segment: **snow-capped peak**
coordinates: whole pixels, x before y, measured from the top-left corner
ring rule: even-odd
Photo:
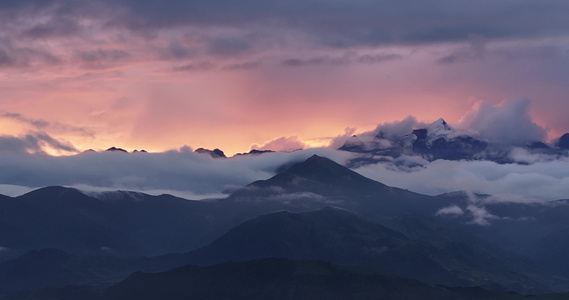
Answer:
[[[454,130],[442,117],[434,122],[427,126],[427,144],[430,144],[437,139],[441,137],[446,138],[450,138],[453,136],[449,136],[454,133]]]
[[[454,130],[453,129],[443,118],[441,118],[430,124],[427,128],[429,135],[435,134],[446,133],[447,133]]]

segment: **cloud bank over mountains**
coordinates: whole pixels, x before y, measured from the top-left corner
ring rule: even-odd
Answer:
[[[425,166],[408,169],[404,171],[386,164],[378,164],[360,167],[354,170],[363,175],[389,185],[408,189],[415,192],[433,195],[461,190],[465,190],[482,194],[493,195],[496,201],[526,202],[565,199],[569,198],[569,158],[564,158],[548,161],[542,161],[529,164],[500,164],[489,161],[451,161],[439,160],[432,162],[421,161]],[[408,159],[404,157],[401,161]]]
[[[529,115],[530,100],[526,98],[519,98],[511,101],[505,101],[496,106],[485,102],[479,104],[478,108],[465,116],[458,125],[459,127],[476,132],[485,140],[490,142],[511,145],[523,145],[530,142],[541,141],[546,138],[546,129],[533,122]]]
[[[21,186],[34,188],[52,185],[72,186],[85,190],[97,191],[112,190],[132,190],[155,194],[168,193],[191,199],[196,199],[227,196],[223,193],[245,185],[257,180],[269,178],[283,165],[304,160],[314,154],[328,157],[340,163],[345,163],[351,155],[329,149],[314,149],[288,153],[268,153],[257,156],[242,156],[229,159],[215,159],[208,155],[193,152],[188,146],[179,149],[160,153],[125,153],[121,151],[87,152],[71,156],[51,156],[43,154],[35,154],[8,152],[1,152],[0,161],[0,169],[4,170],[0,175],[0,194],[16,194],[25,190]]]
[[[496,105],[488,102],[477,102],[471,111],[466,114],[462,118],[457,124],[451,124],[451,127],[458,131],[456,134],[466,134],[480,139],[484,141],[497,144],[523,146],[529,143],[537,141],[544,141],[547,137],[547,129],[534,122],[529,114],[531,102],[528,98],[518,98],[516,99],[506,100]],[[381,133],[384,138],[389,140],[398,139],[407,135],[415,129],[424,128],[429,127],[428,123],[419,121],[413,116],[409,116],[399,121],[388,122],[378,125],[376,129],[358,134],[358,138],[374,137]],[[330,145],[341,146],[355,132],[352,130],[332,141]]]
[[[224,196],[227,192],[257,180],[270,178],[282,166],[301,161],[314,154],[331,158],[337,162],[346,165],[350,160],[358,157],[357,153],[336,150],[354,133],[355,129],[347,129],[344,134],[332,139],[328,148],[311,148],[299,151],[265,153],[261,155],[247,155],[216,159],[207,154],[196,153],[186,146],[176,150],[154,153],[125,153],[121,151],[86,152],[65,156],[50,156],[44,150],[57,150],[63,153],[73,153],[78,151],[73,145],[53,138],[44,133],[31,133],[20,137],[10,136],[0,136],[0,167],[3,171],[0,175],[0,193],[13,195],[34,188],[50,185],[74,186],[85,190],[98,191],[119,189],[140,191],[155,194],[168,193],[193,199]],[[384,157],[381,162],[354,167],[356,172],[386,184],[432,195],[460,190],[493,195],[497,201],[539,201],[569,198],[569,157],[530,151],[522,146],[543,139],[547,131],[532,121],[528,113],[530,103],[527,99],[521,98],[496,105],[480,103],[456,125],[450,124],[459,131],[499,145],[521,146],[509,148],[507,154],[512,163],[498,163],[486,160],[464,160],[450,161],[441,159],[429,161],[419,156],[402,155],[397,157]],[[409,134],[415,129],[431,126],[410,116],[400,121],[380,124],[375,130],[358,134],[360,140],[371,142],[381,133],[387,146],[395,140]],[[297,137],[282,137],[253,148],[264,150],[294,150],[308,146]]]

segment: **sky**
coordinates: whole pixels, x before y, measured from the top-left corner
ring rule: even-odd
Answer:
[[[529,115],[545,132],[545,139],[553,139],[568,131],[567,104],[569,100],[569,2],[560,0],[472,1],[296,0],[195,1],[191,0],[104,0],[100,1],[64,0],[6,0],[0,5],[0,135],[22,139],[28,136],[41,137],[42,151],[57,155],[117,147],[161,152],[185,146],[223,149],[228,155],[256,148],[304,148],[328,145],[333,138],[346,132],[366,132],[379,124],[403,119],[410,115],[423,122],[431,122],[441,117],[456,124],[473,111],[523,97],[529,101]]]
[[[217,197],[252,181],[271,177],[280,165],[304,159],[316,153],[346,164],[351,154],[334,150],[352,135],[367,136],[379,128],[401,135],[442,118],[454,127],[489,141],[522,144],[537,140],[551,142],[569,130],[568,106],[569,100],[569,2],[562,0],[441,1],[331,0],[207,0],[136,0],[0,0],[0,193],[14,196],[44,185],[66,185],[93,191],[128,189],[158,194],[166,192],[194,199]],[[387,184],[429,194],[461,190],[493,194],[515,201],[569,199],[569,161],[517,151],[509,154],[520,164],[500,165],[485,161],[461,162],[424,162],[425,168],[401,171],[384,164],[370,165],[355,171]],[[228,156],[253,149],[287,150],[306,149],[296,152],[218,160],[192,152],[199,147],[223,150]],[[144,149],[152,153],[82,153],[89,149],[102,150],[115,146],[131,151]],[[412,162],[418,157],[401,157]]]

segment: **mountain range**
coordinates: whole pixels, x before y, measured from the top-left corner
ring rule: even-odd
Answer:
[[[354,293],[352,284],[360,282],[362,295],[383,295],[382,276],[394,279],[393,285],[403,284],[413,296],[416,291],[435,292],[451,299],[461,293],[488,293],[494,297],[522,297],[507,290],[522,294],[569,293],[569,267],[564,263],[569,257],[569,219],[569,201],[561,200],[542,203],[505,203],[486,201],[488,196],[459,192],[429,196],[385,185],[365,177],[329,159],[315,155],[304,161],[282,168],[281,172],[266,180],[255,181],[235,191],[228,198],[194,201],[168,195],[154,196],[128,191],[89,193],[66,187],[45,187],[17,197],[0,196],[0,294],[9,299],[62,299],[80,294],[86,299],[116,299],[137,293],[135,287],[148,287],[147,295],[170,283],[176,291],[184,286],[202,286],[206,276],[217,276],[220,285],[227,284],[237,293],[257,299],[270,294],[267,284],[283,295],[299,291],[299,297],[324,297],[333,290],[331,286]],[[244,283],[239,268],[251,268],[251,273],[271,274],[296,268],[309,271],[286,273],[286,278],[267,277],[254,288]],[[203,290],[197,288],[187,289],[176,297],[215,292],[205,286]],[[346,286],[338,285],[327,274],[335,274],[346,279]],[[364,267],[352,272],[339,265]],[[225,294],[220,293],[210,299],[221,299]],[[393,292],[393,299],[403,296]],[[213,274],[227,274],[223,278]]]
[[[481,160],[492,161],[500,164],[517,163],[525,163],[512,158],[512,150],[521,149],[529,153],[549,155],[553,157],[569,157],[569,133],[564,134],[550,143],[538,140],[521,142],[495,141],[489,141],[472,131],[457,129],[448,124],[444,119],[440,119],[422,128],[413,129],[408,132],[394,134],[383,131],[380,126],[376,130],[349,137],[337,150],[353,153],[355,157],[346,165],[351,168],[355,168],[370,164],[384,163],[395,164],[394,159],[404,156],[420,157],[428,161],[443,160]],[[214,158],[227,158],[224,152],[218,148],[212,149],[198,148],[193,152],[210,156]],[[253,149],[246,153],[238,153],[234,156],[259,155],[276,151],[262,150]],[[122,148],[112,147],[105,151],[128,152]],[[144,152],[136,150],[132,153]]]
[[[451,127],[442,117],[424,128],[415,129],[404,135],[388,135],[379,130],[359,136],[352,136],[338,149],[358,154],[360,156],[352,161],[351,166],[359,166],[372,163],[389,162],[391,158],[396,158],[402,155],[419,156],[429,161],[440,159],[447,160],[488,160],[503,164],[516,162],[509,155],[513,149],[520,148],[532,153],[545,154],[559,156],[567,156],[569,148],[569,132],[563,135],[552,144],[548,144],[542,141],[530,141],[523,144],[510,144],[506,142],[489,142],[474,134]]]

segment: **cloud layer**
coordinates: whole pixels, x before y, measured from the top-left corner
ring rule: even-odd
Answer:
[[[478,102],[474,105],[473,109],[464,115],[458,123],[450,124],[456,135],[465,134],[499,146],[524,146],[537,141],[545,141],[547,136],[545,128],[535,123],[529,114],[531,101],[526,98],[518,98],[516,99],[506,100],[496,105],[489,102]],[[409,116],[399,121],[386,122],[377,126],[374,130],[363,132],[357,135],[360,140],[380,138],[396,141],[409,134],[415,129],[427,128],[430,124],[423,122],[419,122],[414,116]],[[338,148],[353,134],[355,130],[351,130],[345,134],[337,137],[330,143]]]
[[[3,151],[0,160],[0,168],[5,171],[0,174],[0,194],[4,189],[7,194],[13,195],[26,190],[24,187],[34,188],[53,185],[73,186],[84,190],[99,191],[118,189],[140,191],[153,194],[168,193],[192,199],[198,199],[212,197],[224,197],[224,192],[231,190],[261,179],[266,179],[275,174],[277,168],[285,164],[302,161],[314,154],[325,156],[344,164],[351,154],[321,148],[287,153],[268,153],[256,156],[240,156],[228,159],[215,159],[205,154],[194,153],[188,146],[181,149],[160,153],[88,152],[72,156],[50,156],[43,154],[30,154],[24,152]]]
[[[480,104],[477,110],[471,112],[464,117],[459,124],[460,128],[473,131],[483,137],[486,141],[509,145],[524,145],[536,141],[543,141],[546,136],[546,132],[544,128],[534,123],[529,115],[529,110],[530,100],[525,98],[521,98],[503,102],[499,105],[494,105],[485,102]]]
[[[355,170],[365,176],[389,185],[407,189],[424,194],[434,195],[461,190],[482,194],[493,195],[496,201],[539,201],[563,199],[569,198],[569,158],[535,162],[531,164],[499,164],[488,161],[451,161],[439,160],[431,162],[421,161],[424,165],[405,169],[397,168],[389,164],[368,165]],[[400,157],[400,160],[417,160],[417,158]]]

